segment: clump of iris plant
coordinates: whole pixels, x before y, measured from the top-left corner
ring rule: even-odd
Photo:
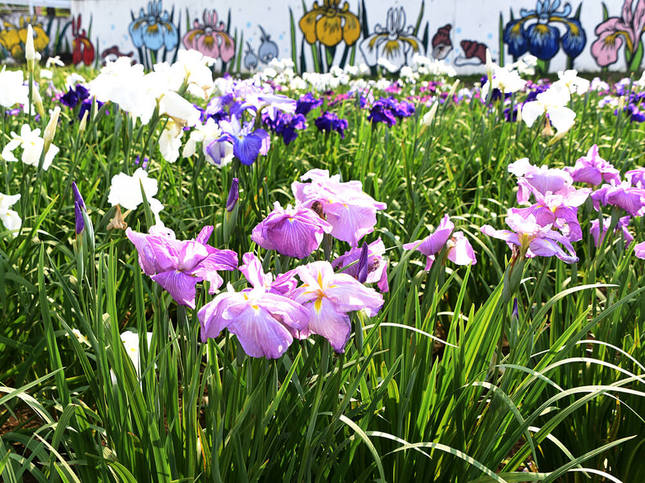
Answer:
[[[323,132],[328,133],[335,131],[340,134],[341,138],[344,138],[344,133],[348,126],[348,120],[339,118],[337,114],[331,112],[325,111],[321,116],[317,118],[314,122],[319,131]]]

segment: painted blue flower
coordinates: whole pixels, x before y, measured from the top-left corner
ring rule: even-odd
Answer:
[[[150,50],[157,51],[164,46],[167,51],[175,49],[179,41],[179,34],[176,26],[172,23],[174,14],[174,7],[170,14],[167,10],[163,10],[162,0],[150,0],[147,5],[147,12],[141,7],[138,18],[134,19],[134,14],[131,12],[133,19],[128,28],[131,37],[134,45],[138,48],[145,47]]]
[[[586,36],[577,15],[572,17],[572,8],[568,2],[560,9],[562,3],[561,0],[538,0],[534,10],[520,9],[520,18],[509,21],[505,27],[502,40],[507,44],[511,55],[518,57],[528,52],[542,60],[550,60],[556,55],[560,48],[571,58],[578,57],[586,45]]]

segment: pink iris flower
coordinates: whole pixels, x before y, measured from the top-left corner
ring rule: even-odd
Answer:
[[[618,58],[618,53],[624,42],[632,57],[635,54],[639,47],[641,37],[645,23],[645,0],[638,0],[635,9],[632,6],[632,0],[625,0],[623,4],[621,15],[620,17],[610,17],[596,27],[595,32],[598,37],[591,45],[591,53],[600,67],[605,67],[616,62]]]
[[[435,255],[441,251],[444,247],[448,247],[447,258],[457,265],[474,265],[477,261],[474,251],[470,243],[465,237],[461,231],[453,233],[454,225],[446,213],[435,231],[425,239],[402,245],[405,250],[417,250],[427,256],[425,271],[430,270],[435,260]]]
[[[602,235],[600,232],[600,224],[598,219],[592,220],[590,229],[590,233],[593,238],[595,246],[598,247],[603,241],[610,226],[611,218],[606,216],[603,221],[603,226]],[[631,220],[630,216],[624,216],[619,219],[615,228],[615,232],[620,229],[624,238],[626,247],[635,239],[628,230],[627,228]]]
[[[595,209],[599,210],[600,205],[610,205],[618,207],[624,210],[632,216],[636,217],[645,215],[645,189],[633,187],[628,181],[620,183],[603,184],[601,188],[595,191],[590,195]]]
[[[330,177],[327,170],[313,169],[301,177],[302,181],[310,180],[310,183],[293,182],[292,190],[299,205],[312,209],[325,217],[332,227],[331,235],[340,240],[348,242],[353,247],[357,247],[360,239],[367,234],[373,232],[376,221],[376,211],[386,209],[386,204],[377,201],[362,191],[362,183],[358,181],[341,182],[339,174]]]
[[[237,254],[230,250],[219,250],[207,244],[208,239],[213,231],[213,226],[205,226],[195,240],[180,241],[163,234],[144,234],[136,232],[128,228],[125,234],[135,246],[138,252],[140,265],[143,271],[168,292],[178,304],[195,308],[196,283],[207,280],[210,284],[209,293],[213,294],[222,285],[223,281],[217,270],[224,270],[231,271],[237,269]]]
[[[387,262],[384,258],[385,246],[383,242],[380,238],[368,245],[366,273],[366,278],[364,283],[377,283],[377,286],[381,292],[388,292],[389,288],[387,274]],[[361,266],[360,261],[362,250],[361,248],[352,248],[336,259],[332,263],[333,268],[342,270],[342,273],[346,273],[359,280]]]
[[[332,232],[332,226],[310,209],[302,206],[282,208],[276,201],[273,211],[253,229],[251,239],[260,246],[268,250],[275,250],[284,255],[301,259],[307,257],[320,246],[324,234]]]
[[[634,252],[636,257],[645,260],[645,242],[641,242],[635,246],[635,250]]]
[[[363,285],[351,276],[345,273],[334,273],[332,265],[324,261],[318,261],[297,268],[297,273],[303,284],[291,294],[295,300],[301,303],[308,309],[310,318],[308,328],[300,333],[300,338],[304,338],[311,334],[319,334],[328,340],[336,352],[343,352],[351,332],[351,323],[348,313],[364,309],[371,318],[378,313],[383,304],[383,297],[376,291]]]
[[[568,167],[564,169],[571,175],[574,182],[578,182],[587,183],[594,186],[599,185],[604,181],[608,183],[612,181],[620,184],[620,172],[605,160],[600,157],[598,153],[598,147],[594,144],[590,149],[586,155],[577,160],[574,167]]]
[[[281,283],[274,286],[273,277],[269,274],[265,274],[257,257],[250,252],[243,256],[244,265],[239,268],[253,287],[239,292],[230,291],[221,293],[199,311],[198,316],[201,327],[201,338],[204,343],[209,338],[216,338],[226,328],[237,337],[245,353],[252,357],[263,357],[274,359],[281,357],[293,342],[294,336],[307,329],[310,314],[309,310],[299,303],[280,293]]]
[[[545,166],[539,167],[532,165],[526,157],[508,165],[508,171],[518,177],[518,186],[517,199],[518,203],[523,203],[527,202],[533,190],[528,187],[532,187],[537,191],[543,194],[551,193],[554,194],[566,194],[573,183],[571,175],[565,171],[560,169],[549,168]],[[523,178],[524,182],[520,182]]]
[[[554,256],[567,263],[573,263],[579,261],[569,239],[547,226],[543,227],[539,225],[534,215],[530,214],[526,218],[509,210],[505,221],[512,230],[497,230],[488,224],[481,227],[481,232],[489,236],[504,240],[512,249],[519,249],[520,255],[530,258],[537,256],[547,257]]]
[[[628,171],[625,175],[626,180],[634,187],[637,188],[645,189],[645,168],[641,167]]]

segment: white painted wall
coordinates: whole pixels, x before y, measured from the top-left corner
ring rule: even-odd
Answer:
[[[291,6],[296,23],[297,45],[300,51],[302,35],[297,26],[297,22],[304,13],[301,0],[284,1],[250,0],[197,0],[193,1],[163,0],[163,10],[175,9],[175,22],[180,24],[182,37],[186,30],[187,8],[191,22],[196,18],[201,19],[204,8],[216,9],[220,20],[226,22],[229,9],[231,13],[231,35],[236,29],[256,52],[261,42],[260,24],[279,47],[280,57],[291,57],[291,48],[289,12]],[[427,20],[431,39],[440,27],[448,24],[452,26],[450,36],[453,48],[445,60],[455,65],[464,54],[460,44],[461,40],[477,41],[487,44],[495,58],[499,58],[499,16],[501,11],[506,23],[510,17],[510,8],[518,18],[521,8],[535,9],[537,0],[496,1],[492,0],[426,0],[420,36]],[[73,15],[82,14],[84,26],[92,19],[91,38],[95,43],[99,40],[98,49],[100,54],[106,47],[117,45],[122,53],[133,51],[138,58],[128,31],[131,20],[131,10],[137,16],[141,8],[146,8],[147,0],[72,0]],[[580,71],[599,71],[600,68],[591,55],[590,46],[596,38],[594,29],[603,19],[601,0],[569,0],[574,12],[579,4],[583,2],[580,21],[586,32],[587,42],[583,52],[575,61],[575,67]],[[388,8],[395,6],[403,6],[407,16],[407,24],[415,24],[421,5],[421,0],[365,0],[370,33],[376,24],[385,25]],[[623,0],[604,0],[610,16],[620,16]],[[556,71],[566,67],[566,55],[560,51],[551,62],[550,71]],[[459,73],[483,72],[482,66],[456,66]],[[624,58],[621,50],[618,62],[611,66],[610,70],[626,70]],[[349,0],[350,12],[357,13],[359,0]],[[310,48],[305,43],[309,67],[311,68]],[[339,47],[336,58],[338,63],[344,47]],[[365,61],[358,51],[356,57],[357,63]],[[306,7],[311,8],[314,0],[305,0]],[[507,53],[507,62],[512,59]]]

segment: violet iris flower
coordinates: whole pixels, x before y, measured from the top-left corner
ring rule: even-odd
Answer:
[[[84,230],[85,226],[85,222],[83,216],[83,212],[86,208],[83,198],[79,191],[75,182],[76,181],[72,182],[72,187],[74,199],[75,217],[75,231],[77,236]]]
[[[237,292],[223,292],[199,310],[198,315],[201,327],[201,338],[204,343],[209,338],[216,338],[225,327],[237,337],[245,353],[252,357],[263,357],[274,359],[281,357],[291,344],[294,336],[306,329],[310,316],[308,310],[299,303],[283,295],[271,291],[271,275],[263,273],[259,260],[250,252],[243,256],[244,265],[240,269],[253,288]]]
[[[278,135],[282,136],[283,141],[285,145],[288,145],[298,137],[298,133],[297,131],[306,129],[306,119],[304,115],[300,114],[292,114],[277,112],[273,120],[267,113],[263,113],[263,122],[273,131]]]
[[[374,102],[371,108],[368,118],[373,124],[382,123],[392,126],[396,124],[397,120],[414,115],[415,111],[415,108],[413,104],[405,101],[398,101],[391,97],[387,98],[382,98]]]
[[[402,245],[405,250],[417,250],[427,256],[425,271],[430,270],[435,260],[435,255],[441,251],[444,247],[448,248],[447,258],[458,265],[474,265],[477,261],[474,251],[470,243],[465,237],[461,231],[453,233],[454,225],[446,213],[435,231],[425,239]]]
[[[574,167],[568,167],[564,169],[571,175],[574,182],[578,182],[587,183],[595,186],[600,185],[603,181],[608,183],[612,181],[620,184],[620,172],[605,160],[600,157],[598,153],[598,147],[594,144],[590,149],[586,155],[577,160]]]
[[[635,246],[634,252],[636,257],[645,260],[645,242],[641,242]]]
[[[577,215],[578,207],[583,204],[588,197],[591,190],[587,188],[577,189],[571,186],[567,186],[559,190],[558,194],[547,193],[543,194],[533,186],[523,177],[518,182],[520,189],[527,193],[532,193],[537,202],[528,208],[512,208],[511,211],[525,218],[530,214],[534,215],[538,224],[542,226],[551,226],[561,230],[564,235],[568,237],[571,242],[582,240],[582,233]]]
[[[508,165],[508,171],[526,182],[518,185],[517,199],[518,203],[522,203],[527,202],[532,191],[528,188],[531,186],[540,193],[545,194],[549,192],[553,194],[566,194],[573,183],[571,175],[565,171],[558,169],[549,168],[545,166],[539,167],[531,165],[527,157],[521,159]]]
[[[344,137],[344,133],[348,126],[348,122],[346,119],[342,119],[337,116],[337,114],[326,111],[320,116],[314,122],[319,131],[327,133],[334,131],[338,132],[343,139]]]
[[[640,188],[645,189],[645,168],[641,167],[628,171],[625,175],[626,180],[635,188]]]
[[[222,285],[223,281],[217,271],[222,270],[231,271],[237,269],[237,254],[230,250],[220,250],[208,245],[207,241],[213,230],[213,226],[205,226],[195,240],[180,241],[164,235],[143,234],[127,229],[125,234],[135,246],[139,255],[139,263],[144,273],[170,293],[174,300],[179,304],[195,308],[196,283],[207,280],[210,284],[209,293],[213,294]]]
[[[312,93],[308,92],[302,96],[297,100],[295,114],[301,114],[305,116],[312,110],[322,105],[323,101],[322,99],[316,99]]]
[[[372,232],[376,223],[376,211],[385,209],[387,205],[377,201],[362,191],[362,183],[358,181],[341,182],[339,174],[330,177],[327,170],[313,169],[301,176],[302,181],[311,180],[311,183],[304,183],[296,182],[292,183],[292,190],[298,203],[304,207],[311,208],[326,219],[332,227],[331,235],[340,240],[348,242],[353,247],[357,247],[360,239],[365,235]]]
[[[383,242],[380,238],[366,246],[367,246],[366,278],[360,283],[376,283],[378,288],[382,292],[389,292],[387,272],[387,261],[383,256],[385,252],[385,247]],[[363,251],[363,247],[359,248],[352,248],[334,260],[332,263],[333,268],[351,276],[360,281],[361,269],[361,258]]]
[[[610,216],[603,219],[603,226],[602,235],[600,232],[600,226],[598,218],[591,221],[590,233],[593,237],[596,248],[602,243],[610,226],[611,220]],[[627,227],[632,219],[628,216],[625,216],[618,219],[614,232],[620,229],[625,240],[625,245],[626,247],[635,239],[628,230]]]
[[[297,268],[297,273],[303,284],[292,293],[293,298],[304,305],[309,311],[309,323],[306,329],[300,332],[299,337],[304,338],[311,334],[319,334],[328,340],[336,352],[343,352],[351,331],[351,323],[348,313],[364,309],[371,318],[378,313],[383,304],[383,298],[378,292],[363,285],[351,276],[344,273],[334,273],[331,264],[325,261],[318,261]]]
[[[237,116],[231,116],[231,121],[220,121],[219,124],[224,134],[218,141],[227,141],[233,143],[233,153],[239,159],[241,163],[247,166],[253,164],[260,154],[267,155],[270,145],[270,136],[264,129],[257,129],[253,130],[253,122],[250,121],[242,125]]]
[[[78,84],[77,85],[69,88],[68,92],[61,96],[59,99],[60,102],[71,109],[74,109],[77,105],[90,97],[89,90],[82,85]]]
[[[551,230],[550,226],[543,227],[538,224],[534,215],[529,215],[525,218],[520,215],[509,210],[505,221],[512,230],[497,230],[488,224],[481,227],[481,232],[489,236],[504,240],[510,248],[518,247],[521,255],[530,258],[537,256],[547,257],[554,256],[567,263],[576,263],[578,259],[571,243],[566,237],[555,231]]]
[[[308,256],[319,247],[325,233],[329,233],[333,230],[330,224],[315,213],[312,209],[302,206],[282,208],[278,202],[275,202],[273,211],[261,222],[254,228],[251,237],[254,242],[268,250],[275,250],[284,255],[301,259]]]
[[[618,207],[624,210],[631,215],[636,217],[645,215],[645,189],[633,187],[629,182],[626,181],[619,184],[614,183],[608,184],[603,184],[601,188],[595,191],[590,195],[595,209],[599,210],[600,205],[610,205]]]

